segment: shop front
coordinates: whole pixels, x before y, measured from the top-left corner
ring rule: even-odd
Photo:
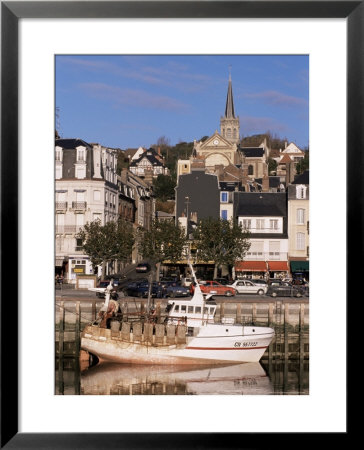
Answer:
[[[309,282],[309,261],[305,260],[292,260],[291,258],[290,262],[290,266],[292,275],[293,278],[297,278],[304,279]]]
[[[289,269],[288,262],[286,261],[268,261],[269,278],[283,278],[288,277],[289,273]]]
[[[68,272],[67,281],[72,284],[76,284],[77,276],[82,275],[89,275],[94,273],[93,268],[91,262],[87,256],[81,255],[83,256],[69,256]]]
[[[235,278],[261,279],[266,279],[268,276],[268,272],[267,263],[264,261],[237,261],[234,266],[235,272]]]

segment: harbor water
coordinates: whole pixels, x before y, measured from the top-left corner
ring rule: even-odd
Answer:
[[[97,309],[97,305],[64,304],[56,310],[55,369],[55,395],[309,395],[309,344],[308,305],[298,304],[246,304],[238,308],[233,304],[224,304],[224,316],[233,315],[237,321],[252,321],[257,325],[269,325],[274,327],[276,335],[260,362],[218,366],[150,366],[122,364],[99,364],[96,358],[91,355],[84,355],[80,348],[79,334]],[[220,308],[219,314],[223,316]]]

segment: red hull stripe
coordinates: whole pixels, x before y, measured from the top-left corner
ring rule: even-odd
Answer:
[[[269,346],[265,346],[263,347],[249,347],[243,348],[239,347],[235,348],[215,347],[187,347],[184,349],[201,350],[252,350],[261,349],[265,349]]]

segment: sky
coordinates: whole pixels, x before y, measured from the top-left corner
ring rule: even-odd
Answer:
[[[224,116],[229,75],[231,72],[235,113],[240,119],[240,133],[243,137],[268,131],[303,148],[309,146],[309,55],[56,55],[56,67],[55,86],[56,126],[62,138],[79,138],[89,143],[98,143],[107,147],[124,149],[153,146],[161,136],[166,137],[172,145],[182,142],[190,142],[213,134],[217,129],[220,133],[220,117]]]

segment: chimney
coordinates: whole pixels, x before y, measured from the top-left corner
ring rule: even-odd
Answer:
[[[265,192],[269,192],[269,177],[266,175],[264,175],[262,181],[262,191]]]
[[[160,150],[160,146],[159,145],[157,150],[159,155],[161,154]]]

